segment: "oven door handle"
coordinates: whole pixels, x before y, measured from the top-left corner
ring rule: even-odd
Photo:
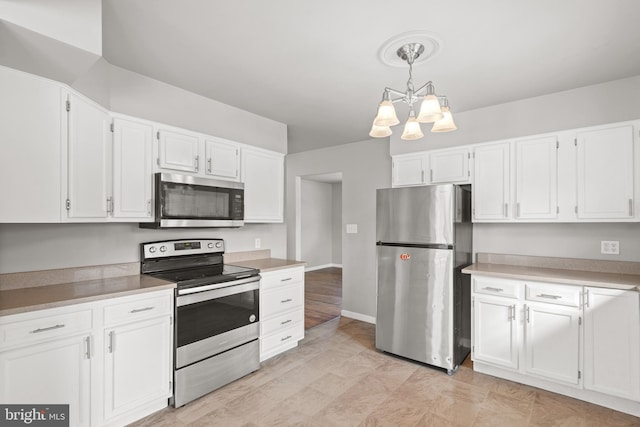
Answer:
[[[216,287],[212,289],[207,286],[189,289],[187,290],[196,289],[198,290],[190,293],[184,294],[179,293],[176,299],[176,306],[179,307],[204,301],[255,290],[259,289],[260,276],[251,278],[239,281],[226,282],[224,287],[220,287],[221,284],[211,285]],[[207,287],[209,290],[202,289]]]

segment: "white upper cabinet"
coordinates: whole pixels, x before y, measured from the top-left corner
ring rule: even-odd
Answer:
[[[61,97],[61,87],[47,80],[0,66],[0,116],[4,118],[0,127],[0,180],[2,184],[0,192],[0,222],[30,223],[43,222],[59,222],[61,215],[61,180],[62,132],[66,130],[66,116],[63,112],[64,101]]]
[[[157,132],[157,137],[159,141],[159,159],[158,164],[160,168],[167,169],[171,171],[181,171],[197,173],[200,171],[200,158],[199,139],[197,135],[160,128]]]
[[[535,139],[519,140],[515,142],[516,165],[515,169],[516,175],[515,186],[516,206],[515,219],[556,219],[558,214],[557,191],[557,153],[559,145],[558,140],[554,135]]]
[[[394,156],[392,162],[392,186],[396,187],[403,186],[423,185],[427,183],[426,170],[427,166],[428,156],[426,153],[419,153],[415,154]]]
[[[470,170],[469,165],[470,155],[468,147],[460,149],[453,149],[430,152],[429,156],[430,170],[430,183],[466,183],[470,182]]]
[[[627,125],[582,132],[578,133],[576,140],[578,197],[577,214],[579,219],[629,219],[634,217],[634,173],[633,169],[634,159],[633,134],[633,126]]]
[[[110,129],[111,119],[107,111],[93,103],[70,92],[68,98],[68,166],[68,176],[66,201],[67,217],[76,220],[93,220],[106,219],[110,203],[107,199],[107,195],[110,191],[110,179],[111,175],[109,159],[109,153],[111,149],[111,136]]]
[[[143,220],[152,218],[152,149],[153,129],[150,124],[122,118],[113,118],[113,195],[111,200],[112,216],[115,220],[136,219]]]
[[[276,222],[283,222],[284,196],[284,155],[259,149],[242,148],[241,161],[242,181],[244,185],[245,222],[263,223]]]
[[[240,171],[240,163],[239,148],[237,144],[228,142],[215,138],[209,137],[204,140],[205,148],[205,157],[206,161],[205,174],[236,181],[240,178],[239,169]]]
[[[474,159],[473,216],[474,220],[503,220],[511,217],[510,204],[510,142],[499,143],[479,146],[475,148]]]

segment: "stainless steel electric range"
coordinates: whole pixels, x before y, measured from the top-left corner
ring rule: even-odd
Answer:
[[[141,251],[141,273],[178,283],[175,293],[174,351],[174,391],[171,405],[178,407],[258,369],[259,365],[259,272],[255,269],[223,264],[224,241],[220,239],[187,239],[144,243],[140,245]]]

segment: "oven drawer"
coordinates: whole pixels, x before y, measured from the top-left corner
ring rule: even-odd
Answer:
[[[110,325],[135,321],[151,318],[163,315],[168,315],[172,314],[173,291],[166,291],[120,298],[113,301],[120,302],[104,308],[104,313],[105,325]]]
[[[261,338],[261,360],[270,357],[268,354],[281,347],[290,346],[295,345],[298,341],[304,337],[304,326],[303,322],[298,324]],[[266,358],[262,356],[267,355]]]
[[[261,319],[266,319],[274,315],[303,306],[304,298],[304,288],[302,284],[297,284],[295,285],[283,287],[261,293]]]
[[[260,321],[261,327],[261,336],[265,336],[270,334],[290,327],[304,321],[304,310],[301,308],[264,320]]]
[[[40,316],[36,318],[14,322],[0,326],[0,348],[20,344],[30,344],[48,340],[69,336],[91,330],[93,326],[92,317],[92,310],[88,309],[71,312],[61,313],[59,309],[52,309],[48,316],[45,311],[39,312]]]
[[[270,272],[261,273],[262,278],[261,283],[261,288],[264,290],[296,283],[302,283],[304,280],[304,267],[297,267],[293,268],[289,268]]]
[[[525,297],[527,301],[534,301],[573,307],[580,307],[581,303],[582,286],[561,285],[546,283],[527,283]]]

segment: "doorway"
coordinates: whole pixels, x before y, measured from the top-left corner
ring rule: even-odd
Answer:
[[[299,180],[298,190],[296,193],[298,210],[297,221],[297,258],[307,262],[305,273],[305,330],[340,316],[342,303],[342,172],[324,174],[301,176]]]

